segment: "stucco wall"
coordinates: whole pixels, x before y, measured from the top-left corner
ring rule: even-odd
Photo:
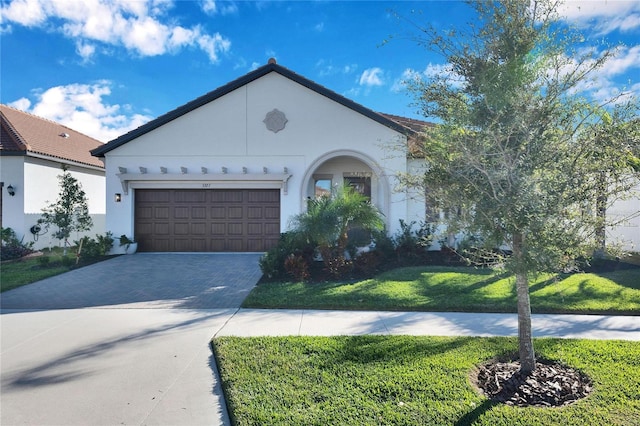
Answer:
[[[19,156],[17,157],[2,157],[2,179],[5,183],[5,192],[3,200],[3,226],[12,228],[24,242],[34,241],[34,248],[39,249],[59,245],[61,242],[51,237],[51,231],[45,232],[44,226],[41,235],[33,235],[29,230],[41,217],[42,209],[57,201],[60,190],[58,176],[63,173],[60,162],[39,158]],[[86,194],[88,199],[89,212],[93,220],[94,225],[92,229],[85,233],[76,233],[71,236],[71,241],[76,240],[85,235],[93,236],[105,233],[105,185],[104,172],[100,170],[92,170],[68,164],[68,169],[72,176],[78,180]],[[11,197],[6,196],[6,186],[10,183],[16,188],[16,195]]]
[[[2,226],[6,228],[13,228],[22,237],[25,222],[24,213],[24,206],[25,188],[22,170],[23,170],[24,156],[0,156],[0,181],[4,182],[2,197]],[[10,196],[6,190],[9,185],[15,187],[15,196]]]
[[[135,188],[162,187],[182,188],[259,187],[260,182],[219,182],[216,175],[225,167],[228,174],[242,174],[245,166],[248,174],[263,174],[263,167],[267,167],[267,176],[283,175],[285,166],[291,175],[286,190],[281,189],[281,230],[286,230],[291,216],[302,211],[305,205],[307,187],[303,181],[311,165],[328,153],[347,150],[355,156],[371,160],[381,172],[388,187],[386,218],[388,227],[395,229],[399,219],[405,217],[407,206],[404,195],[392,192],[395,170],[406,168],[406,158],[389,155],[389,145],[401,137],[399,133],[331,100],[276,73],[271,73],[263,77],[113,150],[106,155],[107,179],[107,218],[106,227],[116,235],[133,235],[133,200]],[[140,173],[139,167],[145,167],[148,174],[161,174],[160,167],[166,167],[166,174],[153,182],[132,180],[127,195],[118,176],[120,166],[126,168],[128,173]],[[288,121],[284,129],[276,133],[267,129],[263,121],[267,113],[276,108],[285,114]],[[116,193],[122,193],[122,201],[117,203],[113,200]],[[207,179],[202,176],[201,167],[207,168]],[[181,166],[187,169],[186,175],[181,172]],[[189,175],[194,176],[194,180],[189,182]]]
[[[607,211],[607,215],[610,221],[618,224],[607,231],[607,243],[620,245],[623,249],[633,251],[640,251],[640,183],[634,189],[628,198],[616,201]]]

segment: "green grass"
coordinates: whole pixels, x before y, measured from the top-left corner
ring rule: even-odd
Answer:
[[[275,337],[248,338],[226,337],[214,339],[213,345],[230,414],[235,425],[450,425],[640,425],[640,345],[636,342],[547,339],[537,339],[535,343],[539,356],[567,364],[587,374],[594,384],[594,391],[586,398],[563,408],[518,408],[492,403],[474,389],[470,377],[474,367],[496,356],[510,354],[517,350],[517,338],[454,338],[399,336]]]
[[[431,267],[401,268],[386,272],[375,278],[352,283],[303,283],[299,282],[279,283],[265,283],[256,287],[244,301],[243,307],[254,308],[335,309],[358,310],[443,311],[482,312],[516,312],[515,282],[513,277],[504,275],[489,269],[478,269],[462,267]],[[640,269],[597,274],[585,273],[569,275],[557,275],[545,274],[532,278],[530,290],[533,313],[595,313],[640,314]]]
[[[57,247],[50,250],[44,250],[42,256],[49,258],[49,262],[46,266],[41,263],[40,256],[27,258],[15,261],[3,262],[0,267],[0,291],[2,292],[28,284],[69,271],[71,267],[75,267],[75,248],[68,249],[67,262],[70,262],[71,266],[66,266],[62,264],[63,254],[63,248]],[[102,259],[93,259],[95,260],[81,262],[79,266],[86,266]]]

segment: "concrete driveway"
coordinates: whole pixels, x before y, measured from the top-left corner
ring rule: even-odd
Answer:
[[[230,319],[261,275],[258,265],[259,254],[138,254],[130,256],[122,256],[0,294],[1,359],[0,420],[1,425],[27,424],[34,425],[113,425],[117,424],[224,425],[229,423],[209,342],[212,335]]]

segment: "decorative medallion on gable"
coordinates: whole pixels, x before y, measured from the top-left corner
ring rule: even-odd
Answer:
[[[288,120],[283,112],[277,109],[273,109],[273,110],[267,113],[265,118],[263,121],[265,124],[267,129],[275,133],[276,133],[284,129]]]

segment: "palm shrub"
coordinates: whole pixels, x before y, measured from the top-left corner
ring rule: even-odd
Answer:
[[[306,237],[306,240],[315,244],[317,250],[321,256],[325,269],[332,277],[337,278],[349,271],[352,264],[346,255],[347,248],[349,244],[349,231],[355,229],[370,232],[384,229],[384,224],[381,214],[377,208],[371,204],[367,197],[359,193],[349,186],[343,186],[334,190],[331,196],[324,196],[308,202],[307,211],[295,216],[292,220],[291,226],[294,231]]]

